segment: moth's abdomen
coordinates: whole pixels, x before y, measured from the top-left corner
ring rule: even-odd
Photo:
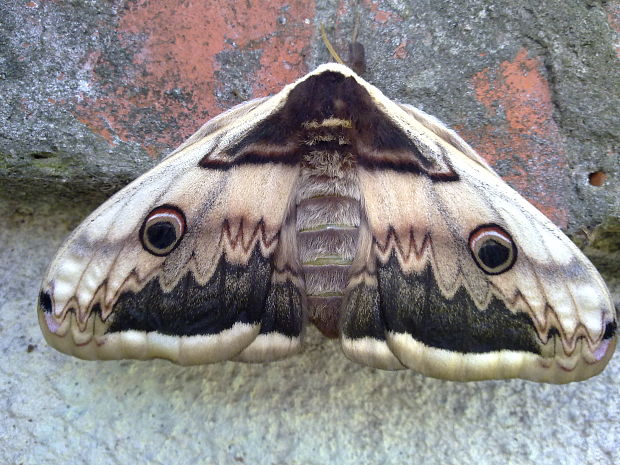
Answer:
[[[343,295],[348,279],[350,267],[356,252],[359,222],[359,201],[348,197],[332,196],[326,196],[303,200],[297,207],[297,232],[298,248],[305,278],[309,316],[312,322],[327,335],[335,338],[338,334],[338,324]],[[342,215],[333,214],[335,210],[340,210]]]
[[[296,225],[299,256],[305,279],[309,318],[326,336],[337,337],[342,301],[349,276],[349,271],[357,250],[358,231],[360,224],[360,198],[353,158],[345,131],[349,121],[332,119],[306,124],[305,145],[307,151],[304,155],[296,204]]]

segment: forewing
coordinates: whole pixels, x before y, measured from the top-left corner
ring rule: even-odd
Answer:
[[[408,106],[394,107],[382,95],[374,96],[391,111],[387,115],[412,137],[420,152],[444,159],[455,175],[449,178],[389,169],[359,168],[358,175],[364,206],[365,222],[360,232],[360,247],[349,286],[342,324],[342,340],[345,353],[354,360],[377,367],[392,369],[408,367],[427,375],[456,380],[470,380],[519,377],[538,381],[566,382],[588,378],[601,371],[609,360],[616,344],[616,321],[612,300],[600,275],[571,241],[542,214],[500,179],[464,141],[434,118]],[[500,273],[486,271],[477,263],[472,244],[485,227],[490,235],[503,233],[515,243],[514,262]]]
[[[208,363],[233,358],[252,361],[277,359],[299,350],[302,327],[303,281],[295,274],[296,258],[283,239],[290,234],[291,223],[288,217],[299,167],[294,164],[264,163],[221,164],[230,146],[252,127],[270,114],[280,101],[275,97],[267,101],[251,102],[227,112],[204,127],[178,150],[156,167],[120,191],[95,211],[75,230],[54,259],[43,282],[39,302],[39,318],[46,340],[57,349],[87,359],[147,358],[160,357],[184,364]],[[168,224],[158,230],[150,228],[147,218],[157,220],[160,216],[173,218],[181,226],[175,232]],[[179,240],[160,254],[149,250],[150,239],[161,245],[173,237]],[[208,162],[213,158],[220,160],[213,166]]]

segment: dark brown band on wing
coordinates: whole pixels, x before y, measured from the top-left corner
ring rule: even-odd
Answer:
[[[299,289],[290,280],[282,283],[273,283],[270,290],[265,306],[264,313],[261,323],[260,334],[276,333],[291,337],[299,337],[302,331],[304,320],[303,312],[302,295]]]
[[[381,341],[386,340],[385,332],[407,334],[428,346],[462,353],[482,353],[503,350],[523,351],[541,354],[534,326],[529,316],[523,313],[513,313],[499,300],[494,297],[485,310],[479,310],[462,286],[451,299],[445,297],[439,288],[429,264],[421,273],[403,274],[397,259],[393,255],[385,265],[379,264],[377,271],[378,287],[361,284],[350,291],[345,306],[341,329],[343,334],[350,339],[369,337]]]
[[[409,334],[415,339],[429,346],[464,353],[482,353],[503,350],[523,351],[540,354],[540,348],[534,325],[530,317],[524,313],[513,313],[497,298],[493,297],[486,309],[479,310],[465,289],[461,286],[452,298],[445,297],[439,288],[430,265],[420,273],[403,274],[396,257],[393,255],[385,265],[379,264],[377,271],[379,302],[382,317],[387,331]]]
[[[343,308],[343,313],[341,323],[341,333],[349,339],[355,339],[367,337],[380,341],[386,341],[386,326],[381,312],[379,294],[377,288],[361,284],[349,291],[346,298]]]
[[[422,174],[438,180],[447,181],[457,180],[458,176],[444,154],[436,154],[435,158],[425,155],[413,138],[396,125],[377,105],[366,89],[352,77],[347,77],[337,72],[327,71],[308,78],[291,90],[282,108],[266,118],[240,140],[223,152],[206,154],[199,163],[199,167],[215,169],[225,169],[241,164],[281,163],[288,164],[301,163],[305,155],[312,151],[349,150],[355,162],[372,169],[385,169]],[[342,126],[334,127],[323,122],[337,120],[344,122]]]
[[[169,293],[163,290],[156,277],[138,292],[128,291],[121,295],[113,308],[111,325],[106,333],[134,330],[177,336],[211,335],[229,329],[236,323],[260,324],[269,332],[275,331],[288,336],[297,336],[301,331],[302,320],[299,290],[290,288],[287,283],[274,285],[270,282],[273,269],[270,259],[261,255],[258,246],[245,266],[228,263],[223,256],[211,278],[204,286],[197,283],[192,273],[188,272]]]

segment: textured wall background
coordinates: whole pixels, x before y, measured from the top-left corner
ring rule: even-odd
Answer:
[[[619,3],[575,0],[413,1],[250,0],[241,2],[164,0],[0,1],[0,241],[0,393],[5,418],[0,419],[0,462],[5,463],[280,463],[504,463],[620,464],[619,364],[616,358],[600,377],[572,386],[547,386],[518,381],[459,384],[423,378],[413,373],[384,373],[347,363],[335,344],[311,334],[305,353],[293,359],[270,365],[249,366],[231,363],[187,369],[160,361],[89,363],[69,359],[48,349],[39,333],[33,308],[40,279],[52,254],[72,227],[99,202],[152,165],[208,119],[242,100],[270,94],[329,58],[317,30],[323,23],[338,50],[345,53],[358,14],[360,19],[359,40],[366,45],[367,78],[392,98],[418,106],[453,126],[488,159],[502,176],[584,246],[614,288],[620,280],[620,146]]]

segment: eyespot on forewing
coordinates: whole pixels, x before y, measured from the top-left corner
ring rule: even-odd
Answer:
[[[485,224],[479,226],[471,232],[468,243],[473,259],[481,270],[485,273],[491,275],[497,275],[507,271],[515,264],[517,257],[517,247],[511,235],[504,229],[500,226],[495,224]]]
[[[162,205],[154,209],[147,215],[140,229],[139,235],[142,246],[148,252],[156,256],[165,256],[169,254],[178,246],[186,231],[186,221],[184,213],[177,207],[172,205]]]

